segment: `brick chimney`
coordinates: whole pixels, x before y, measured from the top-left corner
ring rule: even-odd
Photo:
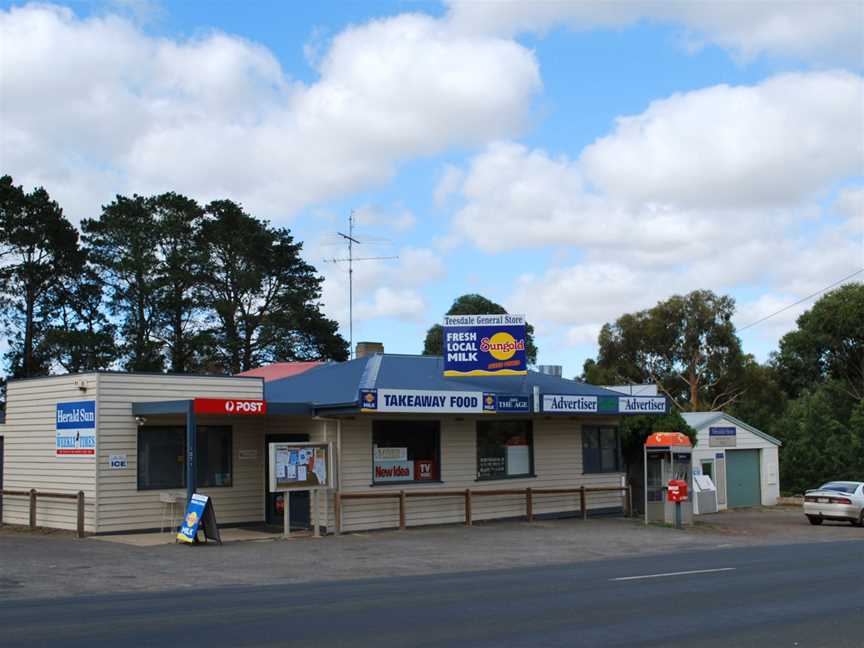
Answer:
[[[363,341],[356,344],[355,358],[360,358],[376,354],[377,353],[384,354],[384,343]]]

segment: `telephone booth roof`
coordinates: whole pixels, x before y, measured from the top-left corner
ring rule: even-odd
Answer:
[[[649,435],[645,442],[645,447],[650,448],[654,447],[658,448],[663,447],[677,446],[692,447],[690,439],[685,434],[678,432],[656,432]]]

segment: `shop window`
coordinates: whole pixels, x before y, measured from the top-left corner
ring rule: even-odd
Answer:
[[[228,426],[197,426],[197,469],[199,485],[203,487],[227,487],[232,485],[232,451],[233,441],[232,428]]]
[[[182,488],[185,486],[185,427],[164,427],[148,426],[138,428],[138,450],[137,473],[139,490]]]
[[[440,424],[436,421],[374,421],[373,426],[373,483],[380,484],[431,481],[440,481]]]
[[[533,439],[532,424],[530,420],[496,421],[478,421],[477,426],[477,480],[490,480],[533,476]]]
[[[182,426],[145,426],[138,429],[138,490],[186,488],[186,429]],[[231,426],[197,426],[197,462],[198,486],[205,487],[232,486],[232,459],[233,435]]]
[[[618,429],[614,427],[596,426],[583,426],[582,431],[583,457],[583,473],[621,472],[622,468]]]

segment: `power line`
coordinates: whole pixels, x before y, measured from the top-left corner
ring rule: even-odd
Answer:
[[[747,325],[736,330],[739,332],[743,331],[769,319],[798,305],[805,302],[859,274],[864,273],[864,268],[862,268],[849,275],[801,299],[793,303],[788,305],[781,309]]]

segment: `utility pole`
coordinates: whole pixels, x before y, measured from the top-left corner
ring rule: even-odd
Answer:
[[[325,259],[324,261],[328,263],[333,263],[348,262],[349,292],[349,356],[352,360],[355,354],[353,342],[353,262],[359,261],[398,259],[398,256],[385,256],[363,257],[353,258],[353,245],[362,243],[354,237],[354,211],[351,210],[348,220],[348,234],[337,232],[338,236],[346,240],[348,248],[348,254],[347,258],[339,258]]]

